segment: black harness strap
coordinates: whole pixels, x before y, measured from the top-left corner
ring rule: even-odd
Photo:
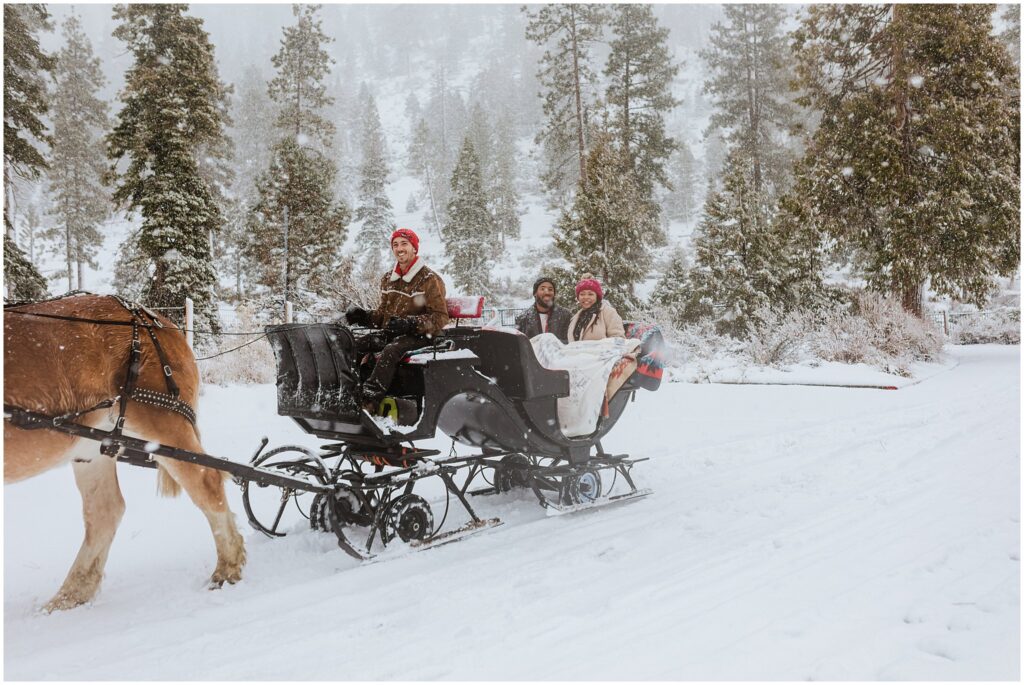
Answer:
[[[5,304],[4,311],[16,314],[91,324],[131,326],[131,344],[124,383],[118,396],[104,401],[89,409],[55,418],[55,424],[64,422],[100,408],[111,407],[118,401],[118,415],[114,427],[109,434],[111,438],[103,441],[99,450],[106,456],[117,457],[124,448],[118,439],[122,435],[128,403],[131,400],[172,411],[184,417],[194,426],[196,419],[195,409],[180,399],[180,389],[173,377],[173,371],[154,329],[165,328],[155,314],[143,306],[130,302],[116,295],[110,297],[119,303],[132,317],[127,321],[112,321],[21,311],[14,308],[37,303],[27,302]],[[167,393],[136,387],[141,364],[141,342],[139,332],[140,327],[146,330],[158,358],[167,388]],[[80,293],[76,292],[52,299],[56,300]]]

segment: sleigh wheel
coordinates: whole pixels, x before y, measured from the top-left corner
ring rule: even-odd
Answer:
[[[588,468],[564,479],[562,490],[562,500],[564,504],[571,505],[585,504],[595,501],[602,495],[602,484],[599,472],[595,469]]]
[[[530,477],[525,467],[530,466],[530,461],[524,454],[513,454],[504,457],[495,469],[494,481],[497,492],[507,492],[513,489],[530,487]]]
[[[345,486],[338,486],[333,493],[321,493],[316,495],[311,506],[310,517],[311,527],[316,530],[331,531],[332,527],[328,505],[333,502],[335,518],[341,526],[369,526],[373,520],[373,515],[371,510],[372,502],[365,501],[355,489]]]
[[[301,518],[310,519],[317,505],[316,499],[308,492],[262,484],[257,480],[249,480],[242,483],[242,494],[243,506],[250,524],[257,530],[271,537],[284,537],[283,530]],[[305,479],[312,484],[324,485],[329,480],[329,472],[326,466],[314,452],[300,446],[282,446],[262,454],[252,462],[254,466]]]
[[[386,544],[390,542],[397,536],[404,542],[427,539],[433,533],[434,521],[430,506],[422,497],[412,494],[407,494],[399,497],[380,510],[379,519],[379,529],[382,542]]]

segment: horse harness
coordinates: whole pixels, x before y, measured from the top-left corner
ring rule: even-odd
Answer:
[[[154,330],[165,328],[155,314],[146,307],[115,295],[109,295],[116,301],[132,316],[129,321],[113,321],[22,311],[15,308],[40,302],[21,302],[4,305],[5,314],[10,313],[82,323],[131,326],[131,343],[125,379],[118,396],[105,400],[90,408],[54,418],[54,425],[71,420],[98,409],[112,407],[116,401],[119,406],[118,417],[110,434],[113,439],[104,441],[100,448],[101,453],[107,456],[117,457],[122,448],[116,439],[122,435],[128,403],[131,400],[172,411],[184,417],[194,426],[196,419],[195,409],[180,398],[180,390],[173,377],[173,371]],[[163,373],[167,389],[166,393],[137,387],[141,352],[140,328],[145,330],[151,340]],[[76,291],[49,301],[83,293]]]

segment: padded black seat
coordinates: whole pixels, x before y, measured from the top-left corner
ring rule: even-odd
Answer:
[[[479,372],[493,380],[507,397],[519,400],[526,400],[547,397],[564,397],[569,395],[569,376],[567,371],[546,369],[538,361],[529,340],[526,336],[497,330],[474,329],[449,335],[455,342],[456,349],[469,349],[480,359]]]

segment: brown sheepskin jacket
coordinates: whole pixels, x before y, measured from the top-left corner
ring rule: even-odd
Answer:
[[[391,317],[404,317],[415,316],[418,322],[417,334],[435,336],[449,323],[446,299],[446,290],[443,280],[419,258],[403,277],[393,270],[383,276],[380,283],[381,301],[377,309],[371,313],[371,320],[374,327],[383,328]]]

